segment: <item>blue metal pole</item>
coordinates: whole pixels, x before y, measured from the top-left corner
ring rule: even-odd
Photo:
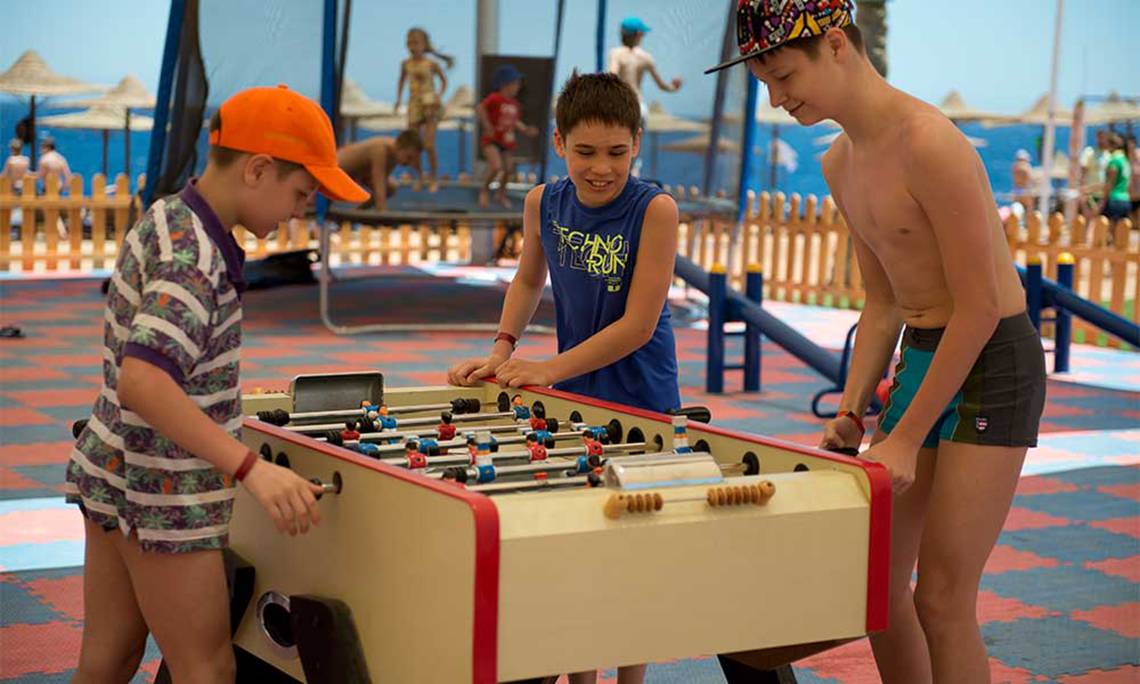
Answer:
[[[1042,265],[1039,257],[1033,256],[1028,259],[1025,282],[1028,314],[1034,326],[1040,333],[1041,327],[1042,287]]]
[[[738,189],[738,208],[737,221],[738,225],[744,221],[747,210],[748,201],[747,196],[749,187],[751,183],[751,168],[752,152],[755,142],[757,124],[755,115],[758,101],[758,80],[749,72],[745,106],[745,123],[741,153],[741,164]]]
[[[1055,303],[1054,372],[1059,373],[1069,372],[1070,346],[1071,341],[1072,313],[1059,303]],[[1057,282],[1059,286],[1067,290],[1072,291],[1074,271],[1074,259],[1072,253],[1064,252],[1059,255],[1058,262]]]
[[[158,91],[156,102],[154,122],[148,150],[147,176],[151,181],[144,190],[143,204],[145,209],[151,204],[160,173],[165,150],[166,131],[169,118],[171,90],[178,57],[186,5],[185,0],[172,0],[170,10]],[[33,156],[36,142],[33,140]]]
[[[744,361],[744,391],[749,392],[759,392],[761,385],[760,379],[761,371],[761,334],[759,326],[753,321],[746,321]],[[759,264],[750,264],[747,271],[745,287],[746,298],[758,305],[762,305],[763,274]]]
[[[337,0],[325,0],[324,5],[321,55],[320,90],[320,104],[331,120],[335,117],[336,101],[336,91],[335,74]],[[322,195],[318,195],[315,210],[318,224],[322,223],[328,207],[328,200]]]
[[[723,265],[715,264],[708,274],[709,279],[708,304],[709,313],[706,376],[706,391],[711,394],[719,394],[724,392],[724,373],[725,333],[724,328],[727,317],[727,278]]]
[[[598,0],[597,22],[596,29],[596,71],[601,73],[604,69],[605,35],[606,31],[607,11],[607,0]]]

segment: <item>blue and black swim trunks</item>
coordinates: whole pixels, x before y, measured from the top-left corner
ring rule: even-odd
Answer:
[[[995,446],[1036,446],[1039,424],[1045,401],[1045,361],[1039,334],[1025,312],[1001,320],[959,390],[935,422],[923,443],[923,448],[936,447],[940,440]],[[900,357],[879,428],[889,434],[910,405],[928,370],[945,328],[923,329],[908,327],[903,332]]]

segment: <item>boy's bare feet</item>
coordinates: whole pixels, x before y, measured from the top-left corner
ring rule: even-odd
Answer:
[[[478,203],[479,207],[484,208],[488,208],[490,203],[490,197],[488,192],[485,188],[479,192],[478,199]]]
[[[437,179],[433,178],[429,181],[428,188],[428,192],[433,193],[438,192],[439,188],[439,183]]]

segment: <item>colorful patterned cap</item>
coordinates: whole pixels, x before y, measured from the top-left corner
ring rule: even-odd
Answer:
[[[841,28],[853,23],[854,0],[739,0],[736,21],[736,30],[740,56],[724,62],[705,71],[711,73],[745,61],[782,45],[792,40],[822,35],[832,28]]]

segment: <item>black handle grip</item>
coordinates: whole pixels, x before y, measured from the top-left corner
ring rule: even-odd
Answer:
[[[668,411],[670,415],[685,415],[689,420],[706,424],[711,423],[712,418],[710,409],[703,406],[690,406]]]

